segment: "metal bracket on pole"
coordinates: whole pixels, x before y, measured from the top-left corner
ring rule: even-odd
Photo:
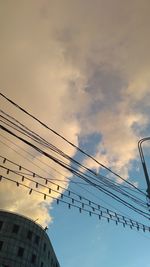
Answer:
[[[150,137],[146,137],[148,138],[144,138],[140,140],[139,139],[138,146],[139,152],[142,164],[145,177],[147,184],[147,196],[149,199],[150,201],[150,181],[147,169],[145,160],[142,147],[142,143],[148,140],[150,140]]]

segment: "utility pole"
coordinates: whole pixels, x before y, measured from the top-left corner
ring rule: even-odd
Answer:
[[[145,137],[147,138],[144,138],[138,141],[138,147],[141,160],[142,164],[145,177],[147,185],[147,191],[146,189],[147,193],[147,196],[149,199],[150,202],[150,181],[147,168],[144,155],[143,153],[142,144],[144,142],[150,140],[150,137]]]

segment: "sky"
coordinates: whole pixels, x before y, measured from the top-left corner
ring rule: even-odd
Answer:
[[[4,1],[0,0],[0,71],[1,75],[0,82],[1,92],[29,111],[52,128],[89,153],[123,177],[146,191],[146,186],[138,152],[137,143],[139,139],[149,135],[150,125],[149,109],[150,105],[150,57],[149,52],[150,42],[149,29],[150,19],[149,15],[150,5],[148,0],[121,1],[117,0],[75,0],[38,0]],[[50,199],[45,203],[38,195],[26,196],[23,188],[19,190],[4,181],[0,188],[0,204],[1,208],[21,213],[34,219],[39,218],[39,223],[43,225],[49,225],[48,233],[51,239],[60,263],[61,267],[90,266],[95,267],[99,266],[132,267],[149,266],[148,248],[149,242],[149,234],[135,231],[120,226],[116,227],[113,223],[100,222],[95,218],[79,213],[75,210],[68,210],[62,205],[58,206]],[[13,138],[9,141],[10,136],[1,131],[0,146],[3,155],[29,168],[38,170],[43,176],[46,172],[50,176],[57,174],[47,166],[48,162],[45,158]],[[81,158],[76,150],[54,135],[47,131],[17,110],[1,98],[0,103],[2,109],[20,120],[71,156],[81,160],[87,166],[97,172],[102,171],[98,164],[87,158]],[[80,193],[79,188],[65,181],[64,176],[74,179],[67,171],[51,162],[51,167],[55,168],[64,175],[59,175],[60,183],[65,189],[72,188]],[[116,205],[99,193],[95,196],[103,203],[107,201],[109,205]],[[145,145],[146,158],[148,163],[148,141]],[[22,164],[22,159],[18,153],[22,153],[25,158]],[[114,207],[120,210],[120,205]],[[56,198],[60,195],[55,193]]]

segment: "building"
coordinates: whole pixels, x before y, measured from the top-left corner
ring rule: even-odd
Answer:
[[[45,230],[41,226],[30,219],[25,217],[18,214],[13,213],[4,211],[0,211],[0,267],[60,267],[59,263],[57,259],[51,243],[49,238]]]

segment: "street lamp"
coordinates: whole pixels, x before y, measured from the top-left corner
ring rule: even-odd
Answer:
[[[143,142],[150,140],[150,137],[145,137],[147,138],[144,138],[138,141],[138,147],[141,160],[143,168],[144,174],[146,179],[147,185],[147,196],[149,199],[150,201],[150,181],[148,173],[146,164],[143,152],[142,145]]]

